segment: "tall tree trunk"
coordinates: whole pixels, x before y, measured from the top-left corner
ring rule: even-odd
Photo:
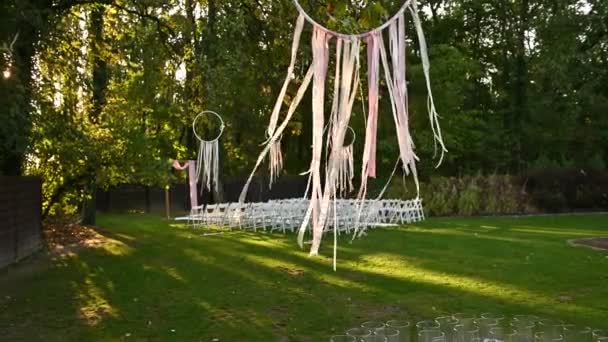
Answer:
[[[93,98],[92,103],[92,110],[89,115],[90,119],[93,123],[98,123],[99,117],[106,103],[106,92],[109,81],[109,71],[107,63],[103,56],[104,44],[104,21],[105,7],[98,7],[91,11],[89,33],[91,36],[90,49],[89,53],[91,57],[91,61],[93,66],[92,75],[92,94]]]
[[[151,201],[150,192],[150,188],[149,186],[145,186],[144,194],[145,196],[145,213],[150,213],[151,211]]]
[[[83,212],[82,223],[86,225],[96,225],[96,204],[97,190],[97,186],[95,182],[91,182],[87,189],[86,189],[89,194],[89,196],[85,201],[83,205]]]
[[[508,169],[513,169],[516,156],[513,146],[518,139],[517,136],[518,132],[514,129],[514,122],[516,114],[514,111],[511,98],[513,83],[512,78],[513,76],[511,64],[511,55],[513,50],[512,43],[512,27],[509,9],[512,4],[502,1],[498,1],[498,16],[502,30],[499,35],[501,40],[500,55],[500,60],[501,64],[498,69],[502,71],[502,76],[500,81],[500,85],[508,95],[506,99],[502,99],[497,103],[497,107],[502,111],[503,117],[502,123],[505,136],[503,140],[503,148],[506,152],[505,155],[509,156],[509,160],[500,165]]]
[[[185,64],[186,68],[185,91],[186,111],[192,120],[201,109],[200,100],[201,95],[199,91],[199,87],[197,83],[198,76],[200,76],[198,64],[201,58],[198,46],[197,24],[194,12],[195,10],[195,4],[193,0],[186,0],[185,3],[186,16],[188,25],[188,29],[184,30],[184,38],[188,47],[186,49]]]
[[[517,29],[517,38],[515,48],[515,79],[513,83],[513,98],[514,102],[513,109],[513,128],[517,133],[517,139],[515,148],[516,154],[516,170],[519,172],[524,167],[523,162],[522,150],[524,142],[524,123],[528,118],[528,68],[526,56],[526,34],[528,31],[529,17],[529,0],[520,0],[519,15],[519,25]]]
[[[106,103],[106,93],[109,80],[109,71],[107,63],[102,55],[104,48],[104,21],[105,7],[100,6],[92,10],[90,20],[89,34],[91,38],[90,43],[89,56],[93,67],[92,72],[92,108],[89,117],[91,123],[95,124],[99,122],[99,117]],[[89,197],[84,201],[83,220],[83,224],[94,225],[96,222],[96,193],[97,189],[96,178],[96,174],[94,171],[89,179],[89,184],[86,188],[89,193]]]
[[[205,61],[203,75],[202,75],[205,103],[214,107],[213,109],[218,110],[216,107],[218,103],[217,99],[213,96],[213,86],[211,82],[214,68],[217,64],[216,52],[215,48],[216,36],[217,4],[215,0],[208,0],[208,14],[206,22],[203,38],[205,43],[201,42],[203,47],[202,52],[204,56],[203,60]],[[213,198],[216,203],[220,203],[224,202],[225,198],[224,194],[223,171],[225,151],[223,145],[219,147],[219,163],[218,168],[219,174],[215,175],[218,183],[217,190],[213,188]]]

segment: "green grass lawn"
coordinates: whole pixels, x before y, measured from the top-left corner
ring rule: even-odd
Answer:
[[[351,244],[345,238],[340,241],[337,273],[331,269],[331,244],[328,236],[320,257],[312,258],[297,247],[294,235],[240,232],[204,237],[185,227],[168,223],[156,217],[141,215],[104,215],[99,218],[102,234],[111,239],[103,247],[84,250],[75,255],[53,260],[40,255],[0,273],[0,341],[91,341],[96,340],[175,341],[326,341],[327,336],[369,319],[407,318],[413,321],[461,311],[473,313],[500,312],[507,315],[525,313],[551,317],[599,328],[608,328],[608,253],[571,247],[566,243],[567,239],[608,235],[608,215],[518,218],[435,219],[398,229],[377,230]]]

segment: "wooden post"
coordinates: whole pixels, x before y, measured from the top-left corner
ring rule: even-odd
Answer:
[[[169,186],[166,186],[165,189],[165,202],[166,216],[167,220],[170,220],[170,216],[171,211],[170,206],[170,190]]]
[[[145,199],[145,211],[146,213],[150,213],[151,209],[150,189],[150,187],[149,186],[145,186],[145,191],[144,195]]]

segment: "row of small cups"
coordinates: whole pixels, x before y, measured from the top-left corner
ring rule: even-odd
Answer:
[[[471,341],[483,340],[518,341],[517,336],[526,339],[533,339],[543,342],[547,341],[608,342],[608,334],[601,330],[593,330],[589,328],[579,328],[574,325],[566,324],[562,321],[543,319],[530,315],[515,315],[510,325],[504,325],[505,316],[488,313],[483,313],[480,318],[471,315],[459,313],[451,316],[438,317],[434,320],[419,321],[416,325],[419,341],[443,341],[455,335],[459,336],[460,340]],[[392,320],[385,323],[375,321],[365,322],[359,327],[347,330],[346,335],[333,335],[331,341],[385,341],[390,342],[409,341],[410,322],[401,320]],[[565,336],[570,336],[565,340]]]
[[[385,323],[377,321],[370,321],[362,323],[360,327],[351,328],[347,330],[345,335],[335,335],[331,337],[330,342],[357,342],[361,341],[368,342],[392,342],[409,341],[410,327],[410,322],[403,320],[390,320]]]
[[[479,318],[465,314],[456,314],[452,316],[439,317],[434,320],[418,322],[415,326],[420,330],[432,330],[444,332],[443,336],[450,340],[455,333],[458,338],[454,341],[474,341],[478,339],[482,341],[498,341],[513,342],[534,340],[540,342],[555,341],[578,342],[608,342],[608,333],[599,329],[594,330],[588,327],[581,327],[571,324],[566,324],[561,320],[541,319],[532,315],[515,315],[509,325],[504,316],[490,313],[485,313]],[[426,340],[419,333],[418,336],[422,341]],[[434,335],[440,337],[442,335]]]

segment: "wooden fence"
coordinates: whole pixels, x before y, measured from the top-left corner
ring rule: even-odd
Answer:
[[[41,207],[41,179],[33,177],[12,177],[0,176],[0,269],[28,256],[37,251],[41,248],[42,242]]]
[[[161,188],[147,187],[136,185],[122,185],[105,190],[99,190],[96,197],[97,210],[104,212],[140,212],[165,213],[165,190]],[[283,176],[269,189],[268,179],[263,177],[254,177],[248,191],[247,202],[263,202],[272,199],[297,198],[304,196],[308,178],[304,176]],[[190,209],[189,189],[187,184],[173,184],[169,191],[171,213],[180,215]],[[223,185],[225,202],[236,202],[245,183],[246,179],[230,179],[225,181]],[[199,187],[198,196],[198,204],[205,204],[217,202],[206,189],[201,192]]]

